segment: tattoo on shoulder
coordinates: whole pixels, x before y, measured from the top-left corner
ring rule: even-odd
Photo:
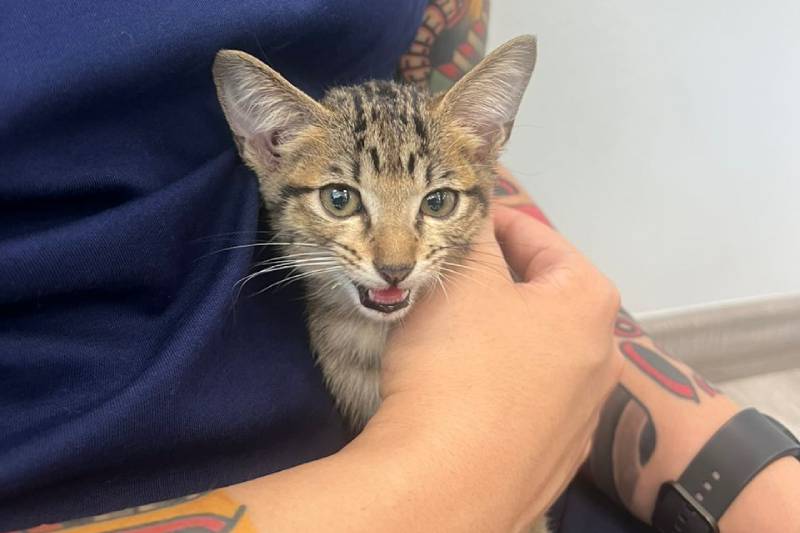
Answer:
[[[403,81],[429,87],[433,93],[448,89],[452,85],[483,58],[485,50],[490,0],[429,0],[422,22],[408,51],[401,56],[398,68],[398,77]]]
[[[246,506],[238,504],[226,496],[223,491],[214,491],[136,507],[101,515],[52,524],[45,524],[15,533],[48,533],[56,531],[66,531],[78,533],[189,533],[254,533],[255,530],[246,515]]]

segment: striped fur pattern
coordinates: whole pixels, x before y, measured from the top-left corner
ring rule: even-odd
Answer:
[[[379,81],[332,89],[317,103],[266,65],[243,52],[221,51],[214,62],[214,75],[219,99],[244,162],[256,173],[282,255],[266,266],[268,270],[290,269],[300,272],[287,279],[303,279],[306,285],[308,324],[312,348],[337,406],[355,430],[361,430],[380,405],[380,361],[390,328],[424,291],[433,289],[446,276],[468,276],[470,267],[462,262],[488,213],[497,156],[508,136],[535,62],[536,40],[527,36],[514,39],[493,52],[446,93],[433,96],[415,86]],[[385,289],[388,283],[379,272],[379,265],[402,265],[412,270],[396,287],[408,291],[408,306],[387,314],[364,306],[359,288]],[[323,206],[324,189],[333,185],[357,192],[363,207],[351,216],[335,217]],[[428,194],[443,189],[456,195],[455,209],[446,217],[425,216],[420,207]],[[544,518],[532,525],[533,533],[548,533]]]
[[[297,269],[307,288],[308,324],[312,346],[328,386],[342,413],[356,430],[361,430],[380,404],[379,376],[380,360],[389,330],[423,292],[436,286],[442,276],[469,275],[462,260],[488,214],[497,155],[507,138],[535,61],[535,40],[523,36],[501,46],[445,94],[431,95],[415,86],[379,81],[331,89],[320,102],[313,100],[259,60],[242,52],[220,51],[215,62],[214,73],[219,98],[244,162],[255,171],[282,254],[273,265]],[[386,314],[364,306],[358,288],[387,289],[387,283],[378,271],[379,265],[406,265],[412,270],[396,287],[409,291],[409,306]],[[359,193],[363,208],[349,217],[332,217],[323,204],[321,191],[332,184]],[[454,193],[457,201],[451,214],[441,218],[423,215],[421,205],[429,193],[443,189]]]

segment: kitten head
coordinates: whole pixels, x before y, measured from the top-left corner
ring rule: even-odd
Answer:
[[[413,86],[381,81],[333,89],[318,103],[260,61],[240,51],[219,51],[213,69],[219,99],[244,162],[255,171],[278,238],[285,246],[285,264],[305,273],[311,296],[322,304],[360,312],[375,320],[390,321],[402,317],[417,294],[442,276],[468,274],[461,262],[488,212],[497,155],[508,137],[523,94],[535,65],[536,43],[534,37],[522,36],[506,43],[484,59],[447,92],[433,96]]]

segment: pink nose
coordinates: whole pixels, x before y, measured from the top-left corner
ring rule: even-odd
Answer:
[[[388,265],[375,263],[374,265],[376,270],[385,281],[391,285],[396,285],[406,279],[413,269],[415,265],[413,264],[395,265],[391,264]]]

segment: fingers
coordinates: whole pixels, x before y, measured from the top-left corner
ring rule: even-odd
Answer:
[[[544,224],[512,208],[496,205],[493,214],[495,236],[511,269],[525,281],[531,281],[538,275],[557,265],[566,257],[577,252],[574,248],[556,232]]]

